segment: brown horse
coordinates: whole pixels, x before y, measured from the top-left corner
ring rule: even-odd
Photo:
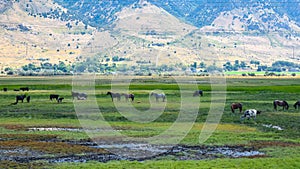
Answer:
[[[240,113],[242,112],[242,103],[232,103],[231,105],[231,109],[232,113],[235,113],[235,109],[239,109]]]
[[[287,102],[283,100],[284,101],[279,100],[275,100],[273,101],[274,109],[277,110],[277,106],[282,106],[284,111],[284,109],[288,110],[289,106]]]
[[[300,105],[300,100],[298,100],[294,105],[295,110],[296,109],[299,109]]]
[[[130,97],[131,101],[134,101],[134,94],[128,94],[122,93],[121,96],[124,96],[127,102]]]

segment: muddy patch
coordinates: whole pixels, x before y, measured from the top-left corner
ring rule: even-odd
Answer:
[[[248,148],[241,146],[196,146],[178,145],[174,146],[168,145],[161,145],[139,144],[131,144],[125,143],[127,144],[107,145],[100,145],[95,147],[102,148],[112,152],[122,152],[120,154],[132,157],[128,159],[134,159],[143,161],[149,159],[163,159],[167,157],[171,159],[178,160],[199,160],[203,159],[226,158],[238,158],[245,157],[264,156],[264,153],[258,151],[253,148]],[[138,153],[144,153],[148,155],[146,156],[136,157],[132,158],[133,154],[128,154],[133,152],[136,153],[138,149]],[[150,157],[149,154],[155,154]],[[125,155],[123,152],[127,152]]]
[[[113,160],[135,160],[139,161],[150,160],[160,160],[164,159],[177,160],[197,160],[223,158],[236,158],[249,157],[247,158],[261,157],[265,155],[263,152],[259,152],[254,148],[239,146],[198,146],[176,145],[175,146],[169,145],[154,145],[142,143],[130,143],[106,144],[98,145],[92,142],[67,142],[63,143],[51,143],[51,146],[55,145],[64,144],[58,147],[61,151],[63,146],[70,150],[63,153],[58,151],[45,151],[44,148],[36,148],[23,143],[24,145],[19,146],[15,145],[10,147],[6,147],[0,146],[0,161],[6,160],[24,163],[32,162],[41,160],[50,163],[75,162],[81,163],[93,160],[93,161],[106,162]],[[41,145],[44,146],[50,147],[50,145]],[[111,153],[119,151],[121,153]],[[136,154],[130,154],[132,153],[138,153]]]

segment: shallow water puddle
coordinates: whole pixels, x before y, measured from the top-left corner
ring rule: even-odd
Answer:
[[[262,124],[262,126],[269,128],[271,128],[276,129],[280,131],[284,129],[279,126],[275,126],[271,124],[267,125],[268,124]]]
[[[118,130],[103,128],[88,129],[78,128],[68,128],[52,127],[36,127],[34,128],[29,128],[26,130],[31,131],[59,131],[76,132],[91,132],[108,131],[119,131],[119,132],[123,130]]]
[[[28,131],[62,131],[77,132],[81,132],[85,130],[78,128],[59,128],[53,127],[49,128],[42,127],[38,128],[28,128]]]
[[[121,144],[105,144],[94,146],[91,147],[97,148],[101,148],[105,149],[109,151],[109,150],[126,149],[141,151],[148,151],[154,153],[164,153],[171,149],[172,147],[173,146],[159,145],[144,144],[138,143],[125,143]]]

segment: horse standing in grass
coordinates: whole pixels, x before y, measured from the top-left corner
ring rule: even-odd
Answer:
[[[26,95],[18,95],[16,96],[16,100],[15,104],[17,104],[19,100],[22,101],[23,104],[23,102],[26,97]]]
[[[58,100],[59,96],[58,94],[50,94],[50,100],[52,101],[54,99]]]
[[[57,99],[58,104],[59,103],[62,103],[62,100],[65,98],[61,97]]]
[[[231,105],[231,109],[232,113],[235,113],[235,109],[239,109],[240,113],[242,112],[242,103],[232,103]]]
[[[202,90],[198,90],[193,93],[193,97],[197,96],[201,95],[199,96],[203,96],[203,91]]]
[[[300,100],[299,100],[293,105],[295,109],[299,109],[300,105]]]
[[[29,88],[27,87],[21,87],[20,90],[25,91],[29,91]]]
[[[262,114],[260,113],[262,112],[254,109],[250,109],[248,110],[247,110],[243,113],[245,114],[241,116],[241,120],[244,120],[242,119],[247,118],[248,120],[252,117],[255,121],[256,118],[257,113],[258,114]]]
[[[121,94],[119,93],[117,93],[107,92],[107,95],[110,95],[113,102],[114,97],[115,99],[116,97],[119,102],[121,98]]]
[[[288,110],[289,106],[287,102],[283,100],[284,101],[278,100],[274,100],[273,105],[274,105],[274,109],[277,110],[277,106],[279,106],[283,107],[283,110],[286,110],[284,109]]]
[[[134,94],[127,94],[123,93],[123,94],[120,95],[123,96],[124,96],[126,100],[127,102],[130,97],[131,101],[134,101]]]
[[[163,102],[165,102],[165,98],[166,98],[165,94],[158,94],[153,92],[149,95],[151,96],[155,96],[157,103],[160,97],[161,99],[162,97]]]

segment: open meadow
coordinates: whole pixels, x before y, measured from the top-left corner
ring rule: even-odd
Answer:
[[[76,84],[71,76],[58,76],[54,77],[0,77],[0,168],[290,168],[300,168],[300,109],[295,109],[293,104],[300,99],[300,77],[231,77],[226,79],[226,83],[218,84],[224,86],[226,90],[222,91],[211,86],[211,79],[207,77],[193,77],[195,81],[182,80],[179,85],[173,77],[133,77],[129,84],[126,76],[113,81],[111,76],[96,76],[92,84],[86,87]],[[207,123],[206,119],[210,116],[209,111],[216,106],[223,110],[215,129],[210,137],[204,142],[199,141],[199,136]],[[235,102],[242,102],[244,111],[248,109],[255,109],[263,112],[255,118],[241,120],[242,113],[237,110],[232,114],[230,105]],[[126,101],[122,95],[120,101],[111,99],[107,92],[112,90],[112,85],[118,90],[122,92],[128,87],[130,93],[135,95],[134,101]],[[281,106],[275,111],[272,102],[277,99],[289,102],[289,110],[283,110]],[[77,100],[72,98],[71,91],[84,92],[88,94],[87,99]],[[150,96],[150,92],[163,92],[166,96],[166,101],[162,102],[160,97],[157,103],[154,97]],[[23,95],[30,96],[30,102],[25,101],[16,103],[16,95]],[[56,94],[64,98],[61,103],[49,99],[50,94]],[[203,92],[203,96],[192,97],[196,87]],[[30,91],[13,91],[21,87],[28,87]],[[185,136],[178,140],[169,142],[174,137]],[[178,124],[177,128],[173,128],[174,124]]]

